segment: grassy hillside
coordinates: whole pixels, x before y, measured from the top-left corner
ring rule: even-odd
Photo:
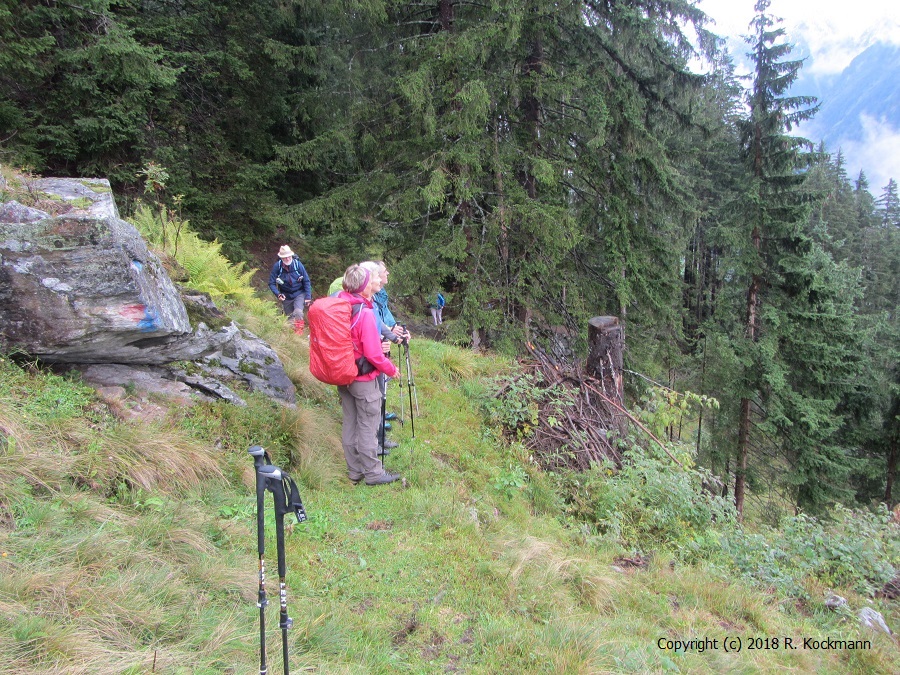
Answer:
[[[900,626],[898,601],[873,600],[854,575],[832,562],[850,560],[864,545],[836,540],[849,551],[802,569],[804,535],[819,531],[812,521],[776,541],[771,533],[736,535],[736,524],[681,515],[673,500],[692,488],[664,459],[645,458],[619,477],[602,468],[582,480],[587,503],[560,488],[583,479],[542,474],[521,448],[486,423],[481,404],[491,395],[488,378],[513,371],[514,364],[419,338],[411,349],[420,411],[412,440],[409,423],[392,433],[402,446],[387,458],[388,468],[404,473],[405,485],[353,486],[346,480],[339,441],[340,409],[334,390],[311,379],[306,369],[306,342],[290,332],[269,307],[236,290],[237,281],[216,299],[231,314],[274,345],[299,389],[299,406],[292,410],[250,393],[246,409],[217,402],[178,408],[129,388],[125,400],[104,400],[80,382],[3,355],[0,372],[0,673],[253,673],[258,667],[257,565],[252,462],[246,450],[261,444],[298,480],[310,518],[287,533],[291,671],[333,673],[545,673],[896,672],[900,649],[891,637],[859,626],[855,611],[871,604],[893,628]],[[272,514],[268,516],[270,673],[281,673]],[[893,554],[896,532],[869,519],[872,530],[857,534],[874,545],[871,564]],[[870,640],[866,649],[815,649],[803,639]],[[830,612],[822,604],[828,589],[849,598],[849,608]],[[704,640],[704,649],[674,650],[674,641]],[[165,416],[144,417],[151,404],[164,408]],[[398,388],[394,385],[389,407],[399,412]],[[778,554],[795,545],[788,564]]]

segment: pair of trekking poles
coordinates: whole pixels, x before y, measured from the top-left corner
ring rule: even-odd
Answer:
[[[414,423],[415,415],[419,414],[418,400],[413,379],[410,355],[408,332],[404,324],[399,324],[407,334],[407,337],[402,340],[400,344],[404,352],[405,358],[407,377],[407,384],[409,399],[411,431],[411,437],[415,439],[415,432]],[[382,423],[380,427],[380,447],[384,448],[386,428],[383,422],[386,411],[386,382],[382,397],[382,404],[381,415]],[[402,389],[403,385],[403,360],[398,361],[399,377],[398,379],[400,388]],[[405,415],[403,395],[401,391],[400,400],[401,411],[399,421],[404,424]],[[415,402],[415,413],[413,413],[413,405]]]
[[[248,448],[248,453],[253,457],[256,479],[257,517],[257,537],[259,561],[259,577],[258,606],[260,610],[260,675],[267,675],[268,671],[266,647],[265,611],[268,604],[264,555],[265,555],[265,495],[267,491],[272,493],[274,505],[278,569],[280,588],[280,610],[279,623],[282,633],[282,643],[284,674],[289,675],[289,653],[287,631],[292,625],[292,619],[288,617],[286,586],[286,563],[284,533],[284,516],[292,511],[295,515],[298,523],[305,521],[307,517],[295,482],[280,468],[272,464],[270,455],[259,445]]]

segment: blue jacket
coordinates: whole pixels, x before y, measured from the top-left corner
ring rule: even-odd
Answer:
[[[383,337],[385,337],[394,342],[399,342],[400,338],[390,330],[398,323],[388,307],[388,296],[384,287],[373,296],[373,303],[375,312],[379,325],[379,329]]]
[[[302,263],[295,256],[289,268],[285,268],[280,259],[274,265],[271,272],[268,286],[276,297],[283,293],[287,299],[295,299],[299,296],[303,295],[305,299],[311,299],[311,281]],[[279,278],[283,283],[279,284]]]
[[[373,301],[377,315],[381,320],[383,324],[389,328],[393,328],[397,323],[392,313],[388,307],[388,295],[385,289],[383,288],[373,296]]]

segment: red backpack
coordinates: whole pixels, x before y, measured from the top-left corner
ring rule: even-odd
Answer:
[[[351,328],[359,321],[362,304],[351,305],[346,299],[330,296],[316,300],[309,306],[307,319],[310,331],[310,349],[309,368],[312,375],[321,382],[334,385],[350,385],[360,374],[357,363],[354,359],[354,350],[351,335]]]

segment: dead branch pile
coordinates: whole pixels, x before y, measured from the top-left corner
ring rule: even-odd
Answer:
[[[586,374],[581,363],[561,363],[538,347],[528,345],[533,358],[522,363],[524,372],[531,374],[535,386],[540,388],[537,397],[537,424],[524,443],[544,470],[572,469],[585,470],[592,464],[610,460],[620,467],[622,457],[613,440],[623,434],[628,416],[603,389],[601,381]]]

